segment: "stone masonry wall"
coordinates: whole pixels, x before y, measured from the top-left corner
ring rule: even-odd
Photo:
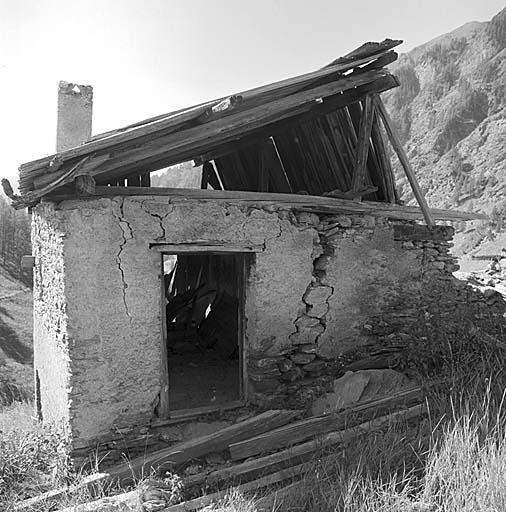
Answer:
[[[338,375],[348,354],[370,343],[370,331],[381,323],[408,329],[428,304],[451,316],[454,300],[468,300],[451,273],[457,268],[448,251],[453,229],[442,226],[430,232],[424,226],[377,217],[354,215],[329,216],[220,204],[216,202],[157,197],[119,197],[115,198],[66,201],[56,207],[43,203],[34,210],[34,247],[36,259],[36,292],[45,296],[35,304],[36,366],[40,372],[43,409],[67,420],[72,430],[73,447],[79,449],[131,430],[137,437],[152,421],[160,391],[162,334],[160,281],[162,276],[161,255],[149,247],[153,243],[211,243],[257,246],[246,289],[244,354],[247,370],[247,399],[261,407],[303,405],[321,392],[321,383]],[[53,384],[51,371],[58,373]]]

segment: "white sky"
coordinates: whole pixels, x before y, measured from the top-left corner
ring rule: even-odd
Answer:
[[[406,41],[398,50],[403,52],[470,21],[487,21],[504,7],[504,0],[365,0],[354,2],[339,0],[85,0],[80,2],[56,0],[0,0],[0,131],[1,155],[0,176],[15,176],[21,163],[53,153],[55,144],[57,88],[59,79],[94,86],[94,113],[93,134],[182,107],[316,69],[369,40],[379,41],[387,37]]]

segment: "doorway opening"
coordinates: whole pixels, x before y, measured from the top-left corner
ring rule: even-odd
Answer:
[[[242,318],[244,307],[244,275],[247,255],[239,253],[205,253],[163,254],[163,284],[165,303],[165,331],[168,365],[168,412],[211,407],[229,404],[243,398],[243,335]]]

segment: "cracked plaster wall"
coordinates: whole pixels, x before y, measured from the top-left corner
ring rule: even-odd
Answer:
[[[248,275],[245,311],[245,347],[249,399],[267,405],[277,397],[288,397],[328,372],[344,353],[368,341],[362,326],[377,316],[404,318],[419,307],[430,282],[450,279],[454,264],[446,242],[396,240],[395,228],[404,223],[356,215],[334,217],[273,211],[192,200],[146,196],[68,201],[55,208],[47,204],[36,207],[34,245],[39,266],[49,269],[48,277],[35,288],[50,297],[46,312],[39,301],[35,308],[39,318],[36,330],[39,347],[58,347],[59,352],[48,352],[56,361],[52,363],[39,354],[37,365],[60,367],[54,388],[71,425],[75,449],[111,435],[114,430],[150,424],[160,390],[161,362],[161,254],[148,247],[153,241],[173,244],[206,242],[260,246]],[[48,408],[58,403],[44,394]],[[42,226],[46,223],[53,227],[46,234]],[[64,337],[54,326],[64,325]],[[54,264],[42,263],[54,256]],[[44,372],[44,381],[52,376]]]
[[[59,276],[63,285],[58,293],[65,308],[67,331],[64,345],[66,352],[66,371],[62,372],[68,381],[66,402],[70,407],[69,419],[75,448],[79,448],[110,434],[112,430],[135,425],[147,425],[151,421],[160,389],[161,363],[161,255],[148,247],[153,242],[177,243],[208,241],[236,244],[241,242],[262,247],[249,274],[249,291],[246,306],[246,332],[245,355],[252,363],[248,370],[253,391],[262,385],[263,376],[255,364],[261,353],[276,355],[290,351],[289,335],[296,331],[294,321],[305,308],[302,297],[312,277],[313,250],[317,236],[315,229],[297,229],[290,220],[290,215],[216,204],[142,197],[67,201],[55,208],[48,205],[35,208],[35,216],[41,220],[51,217],[63,234],[61,259],[66,263]],[[41,240],[35,243],[41,253],[48,249]]]

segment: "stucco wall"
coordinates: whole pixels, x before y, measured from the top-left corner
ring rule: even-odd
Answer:
[[[66,201],[55,207],[44,203],[34,210],[34,247],[36,259],[36,292],[48,298],[35,303],[36,365],[40,370],[44,408],[70,421],[75,449],[129,427],[148,425],[153,417],[160,390],[161,372],[161,256],[149,246],[153,242],[175,244],[210,241],[224,245],[241,243],[260,247],[249,273],[245,309],[245,351],[249,398],[258,403],[271,404],[274,397],[285,397],[299,384],[319,376],[345,353],[368,340],[363,328],[373,317],[398,318],[418,308],[431,289],[431,283],[452,278],[453,260],[447,253],[452,232],[448,227],[439,241],[416,239],[399,235],[399,226],[411,224],[358,215],[334,217],[227,205],[214,202],[153,197],[112,198]]]
[[[40,384],[40,390],[36,390],[37,398],[42,407],[40,412],[45,421],[56,422],[67,428],[70,420],[70,380],[71,376],[68,340],[67,306],[64,285],[64,227],[50,204],[41,204],[32,218],[32,244],[35,261],[33,286],[34,342],[34,368]]]

